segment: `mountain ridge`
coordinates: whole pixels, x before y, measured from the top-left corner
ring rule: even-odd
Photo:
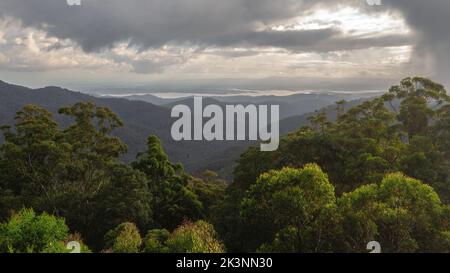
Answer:
[[[172,139],[170,133],[170,128],[175,119],[170,117],[170,108],[166,106],[159,106],[147,102],[130,100],[123,98],[101,98],[75,91],[55,86],[50,86],[34,89],[18,85],[10,84],[0,80],[0,125],[13,125],[15,113],[27,104],[33,104],[44,108],[52,112],[56,121],[65,127],[72,121],[68,118],[57,114],[59,108],[71,105],[80,102],[92,102],[99,106],[111,108],[122,120],[125,125],[112,133],[121,138],[128,146],[128,152],[122,159],[127,162],[132,161],[139,152],[145,151],[147,136],[155,134],[162,140],[163,146],[172,161],[182,163],[188,172],[198,172],[205,169],[210,169],[217,172],[226,178],[231,178],[234,163],[245,149],[256,142],[242,141],[221,141],[205,142],[191,141],[177,142]],[[307,124],[308,118],[312,113],[295,116],[280,120],[280,130],[281,136]],[[217,102],[214,98],[205,98],[206,104]],[[328,112],[333,112],[329,108]]]

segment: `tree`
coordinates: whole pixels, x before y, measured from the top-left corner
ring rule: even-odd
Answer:
[[[245,191],[254,182],[260,174],[269,170],[281,168],[285,166],[300,167],[310,162],[315,162],[329,175],[338,193],[352,190],[363,183],[379,182],[385,174],[398,169],[399,156],[405,147],[398,129],[395,125],[395,115],[384,106],[384,101],[380,99],[375,99],[349,109],[346,113],[340,115],[336,121],[318,129],[308,127],[304,127],[284,137],[281,141],[279,150],[268,155],[250,148],[243,156],[236,167],[235,178],[236,185]]]
[[[252,186],[245,199],[241,203],[241,213],[249,228],[255,231],[253,238],[248,238],[248,242],[254,244],[256,248],[264,245],[262,249],[266,251],[270,248],[268,244],[272,245],[272,250],[278,250],[279,241],[283,238],[290,239],[282,242],[289,245],[288,249],[297,252],[312,252],[323,251],[328,247],[323,244],[322,238],[327,236],[322,221],[328,210],[332,210],[335,203],[334,187],[330,183],[326,174],[315,164],[308,164],[303,169],[284,168],[278,171],[272,171],[262,174],[254,186]]]
[[[449,206],[443,204],[434,189],[418,180],[407,177],[400,173],[395,173],[385,177],[380,185],[367,185],[343,196],[338,201],[340,213],[343,217],[343,229],[346,245],[342,251],[364,251],[366,242],[374,240],[381,242],[384,252],[448,252],[450,248],[448,243],[449,219]]]
[[[204,221],[198,221],[194,223],[187,221],[175,229],[171,234],[166,230],[155,230],[149,231],[148,235],[146,236],[144,250],[151,253],[164,253],[168,252],[173,253],[224,253],[224,245],[217,239],[217,235],[212,225]]]
[[[64,246],[62,242],[68,235],[68,228],[65,223],[64,219],[55,217],[44,213],[40,215],[36,215],[32,209],[22,209],[20,212],[12,216],[8,222],[0,225],[0,252],[21,253],[34,253],[47,252],[56,246]]]
[[[172,164],[169,160],[167,155],[162,148],[160,140],[155,136],[150,136],[147,143],[148,147],[147,151],[138,155],[136,161],[132,163],[133,168],[142,172],[147,176],[149,183],[148,187],[153,195],[152,207],[154,208],[154,220],[156,226],[168,229],[173,229],[181,223],[185,219],[197,219],[201,217],[203,213],[203,206],[196,195],[188,185],[191,177],[185,173],[181,166]]]
[[[96,234],[105,234],[111,228],[125,222],[129,222],[136,223],[140,229],[147,229],[153,225],[152,212],[152,196],[148,188],[148,181],[146,177],[142,172],[138,171],[127,165],[119,163],[111,166],[111,171],[109,180],[102,191],[96,196],[95,201],[97,210],[96,215],[97,221],[90,226],[91,231],[89,233]]]
[[[31,105],[26,105],[22,110],[17,113],[15,118],[16,122],[14,130],[11,130],[9,126],[3,126],[4,136],[5,141],[0,147],[0,186],[7,195],[9,203],[17,205],[13,207],[7,205],[1,209],[10,210],[18,210],[23,206],[36,208],[39,211],[47,211],[59,215],[57,200],[62,190],[62,177],[65,173],[64,162],[68,162],[68,147],[61,143],[62,132],[58,128],[50,113],[44,109]],[[7,216],[8,212],[3,210],[3,215]]]
[[[68,160],[63,162],[65,169],[64,185],[63,194],[60,199],[60,207],[70,226],[79,227],[78,231],[85,233],[89,232],[90,225],[95,219],[95,198],[108,184],[111,177],[111,170],[117,165],[119,157],[126,152],[126,146],[120,139],[109,135],[114,129],[122,125],[118,117],[108,109],[96,106],[91,103],[78,103],[70,107],[60,109],[59,113],[66,115],[74,119],[74,123],[63,131],[63,137],[62,142],[69,147],[69,156]]]
[[[220,241],[217,240],[217,236],[215,231],[212,225],[206,222],[202,221],[198,221],[194,223],[186,222],[182,225],[176,229],[166,242],[171,252],[178,253],[220,253],[224,252],[224,248]]]
[[[389,93],[393,94],[397,99],[401,99],[400,112],[397,119],[402,123],[410,139],[416,135],[424,135],[427,131],[429,118],[434,116],[435,110],[430,108],[428,104],[435,104],[432,106],[439,106],[449,99],[443,85],[433,82],[432,80],[421,77],[409,77],[402,80],[400,84],[392,87],[389,89]],[[391,96],[386,98],[390,101],[395,97]]]
[[[434,162],[431,163],[442,167],[440,169],[445,176],[442,177],[433,184],[433,187],[439,192],[441,197],[445,202],[450,203],[450,99],[447,99],[446,105],[440,108],[436,113],[437,119],[435,123],[432,127],[429,135],[433,142],[435,149],[439,154]]]
[[[227,182],[219,178],[218,174],[212,171],[207,170],[201,173],[197,176],[192,178],[189,182],[189,188],[197,195],[199,200],[202,204],[204,213],[203,217],[207,219],[212,219],[219,203],[223,201],[225,195],[225,191],[227,187]]]
[[[111,110],[88,103],[79,103],[59,111],[73,122],[64,129],[56,123],[49,111],[29,104],[18,112],[14,126],[3,126],[4,143],[0,144],[0,218],[6,220],[10,214],[24,207],[34,208],[13,215],[6,223],[0,225],[0,252],[42,252],[51,253],[68,252],[65,246],[70,239],[82,242],[80,234],[68,235],[68,230],[81,233],[95,250],[105,246],[115,252],[200,253],[223,252],[225,247],[217,238],[223,239],[229,251],[292,252],[366,252],[367,241],[380,241],[384,252],[450,252],[450,207],[446,204],[450,198],[450,100],[443,86],[424,78],[406,78],[382,97],[368,100],[348,109],[345,102],[337,102],[336,113],[325,110],[310,118],[311,126],[305,126],[283,138],[277,151],[266,153],[255,147],[249,148],[241,157],[235,169],[233,182],[229,187],[212,172],[205,172],[193,177],[185,172],[180,164],[172,164],[156,136],[149,136],[147,151],[138,155],[135,161],[129,166],[119,160],[126,151],[126,145],[111,133],[123,124]],[[150,230],[142,241],[139,230]],[[82,252],[89,252],[88,248],[82,243]]]
[[[326,131],[327,127],[331,125],[332,124],[328,121],[327,116],[325,112],[320,112],[316,114],[318,115],[311,116],[309,119],[310,122],[313,128],[323,134]]]
[[[72,106],[60,109],[60,113],[72,119],[73,123],[62,131],[49,112],[36,106],[28,105],[18,112],[14,128],[3,127],[5,142],[0,147],[0,205],[0,215],[5,219],[10,213],[23,207],[30,207],[39,212],[47,212],[54,215],[64,217],[71,229],[86,235],[87,242],[96,248],[103,246],[102,237],[106,231],[125,221],[132,221],[147,229],[151,222],[151,210],[152,200],[146,175],[120,162],[119,158],[126,150],[126,145],[118,138],[111,135],[112,131],[122,125],[120,119],[108,109],[96,106],[91,103],[78,103]]]
[[[383,97],[367,100],[346,110],[343,102],[338,102],[336,112],[320,111],[317,116],[310,118],[311,126],[305,126],[281,139],[279,150],[266,154],[251,146],[240,158],[235,169],[233,182],[228,188],[224,200],[220,205],[214,221],[218,231],[226,243],[228,248],[233,251],[254,251],[254,243],[245,240],[252,237],[251,229],[243,228],[243,220],[240,214],[240,205],[247,191],[255,184],[260,175],[271,170],[287,167],[298,168],[310,162],[317,163],[328,175],[338,195],[347,192],[351,192],[364,185],[380,183],[388,173],[401,172],[409,176],[420,180],[433,187],[445,202],[450,201],[450,148],[449,141],[450,115],[449,98],[443,86],[428,79],[417,77],[404,79],[399,85],[393,86]],[[329,122],[328,117],[336,116],[335,120]],[[287,229],[283,236],[288,236],[290,229]]]
[[[149,231],[144,239],[144,245],[143,252],[148,253],[169,253],[170,251],[169,247],[166,244],[166,242],[170,236],[170,232],[165,229],[154,229]]]
[[[381,205],[377,200],[377,191],[378,187],[375,183],[370,185],[364,185],[356,189],[350,193],[344,193],[337,201],[338,209],[341,216],[341,220],[340,224],[341,228],[340,232],[336,235],[338,243],[336,245],[335,251],[342,252],[364,252],[368,242],[376,240],[376,236],[378,233],[378,226],[375,219]]]
[[[135,224],[128,222],[119,225],[114,229],[109,231],[105,236],[106,247],[111,249],[114,253],[138,253],[142,244],[142,240],[138,229]]]
[[[97,248],[103,243],[98,239],[108,230],[122,222],[129,221],[135,222],[145,229],[151,222],[151,195],[145,175],[120,162],[118,158],[126,152],[127,147],[119,138],[110,135],[113,130],[122,126],[122,122],[110,109],[98,107],[91,103],[78,103],[70,107],[60,109],[59,113],[66,115],[74,119],[74,123],[63,131],[63,141],[70,146],[70,160],[66,167],[67,186],[64,191],[65,195],[61,199],[64,214],[70,226],[83,234],[88,234],[87,240]]]

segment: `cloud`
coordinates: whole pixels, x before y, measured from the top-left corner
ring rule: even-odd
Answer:
[[[368,74],[399,76],[413,71],[418,74],[433,70],[440,79],[448,79],[450,68],[450,36],[446,34],[450,18],[450,0],[384,0],[382,7],[371,7],[363,0],[229,0],[223,1],[201,0],[82,0],[82,6],[68,6],[64,0],[0,0],[0,17],[17,18],[22,21],[21,27],[7,30],[0,24],[0,66],[17,70],[76,69],[108,69],[135,74],[157,74],[169,71],[168,76],[193,74],[197,77],[228,77],[239,75],[254,77],[267,77],[294,73],[323,76],[335,75],[342,78]],[[411,47],[414,51],[413,58],[409,61]],[[339,55],[338,59],[329,59],[334,54]],[[405,19],[409,27],[404,26]],[[411,28],[415,33],[407,32]]]
[[[402,46],[411,44],[411,37],[408,35],[380,35],[376,37],[352,36],[347,36],[336,29],[328,28],[326,29],[304,30],[298,31],[294,30],[282,31],[272,31],[274,30],[246,33],[241,35],[235,35],[232,37],[224,37],[220,44],[227,46],[251,46],[276,47],[288,49],[299,52],[326,52],[335,51],[352,50],[375,47],[383,47]]]
[[[0,51],[0,65],[3,63],[5,63],[9,61],[9,58],[2,53]]]
[[[149,74],[160,73],[164,72],[165,68],[176,64],[180,64],[184,62],[185,61],[180,58],[165,58],[164,60],[158,61],[147,59],[135,60],[130,62],[133,68],[132,71],[138,73],[145,74]]]
[[[295,16],[301,12],[302,1],[292,0],[273,1],[269,0],[233,0],[221,1],[199,0],[131,0],[127,1],[117,0],[84,0],[81,7],[68,7],[64,1],[44,0],[1,0],[0,5],[1,13],[19,18],[28,26],[45,27],[50,34],[60,38],[69,38],[75,40],[87,51],[91,51],[106,47],[110,47],[116,42],[124,41],[129,39],[131,43],[146,48],[157,48],[169,43],[193,43],[216,44],[224,33],[243,33],[251,31],[256,27]]]
[[[450,84],[450,37],[448,29],[450,25],[450,1],[446,0],[431,0],[427,1],[419,0],[384,0],[384,4],[392,8],[398,9],[404,16],[408,24],[417,34],[418,40],[415,48],[413,61],[417,69],[424,68],[434,70],[434,73],[437,78],[447,84]]]
[[[15,19],[9,17],[4,19],[0,18],[0,31],[1,35],[0,50],[0,68],[16,71],[42,71],[74,68],[83,69],[104,69],[109,67],[111,69],[125,69],[124,65],[104,56],[87,54],[79,46],[69,39],[62,40],[55,37],[48,36],[46,32],[35,28],[25,27]]]
[[[222,1],[200,0],[131,0],[127,1],[117,0],[84,0],[79,8],[67,6],[64,1],[44,0],[1,0],[0,5],[0,13],[20,18],[26,25],[44,29],[51,35],[63,39],[69,38],[80,44],[85,51],[90,52],[113,47],[116,43],[125,41],[144,50],[151,48],[157,48],[167,45],[205,46],[220,47],[248,45],[253,46],[288,48],[296,50],[323,51],[344,50],[363,47],[403,45],[407,42],[404,37],[373,37],[369,39],[357,39],[344,35],[334,28],[307,30],[273,31],[270,27],[276,24],[285,24],[304,14],[315,1],[287,0],[232,0]]]

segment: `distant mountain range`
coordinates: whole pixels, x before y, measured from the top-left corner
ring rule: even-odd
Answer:
[[[374,91],[375,92],[358,92],[350,93],[328,92],[306,93],[300,93],[287,96],[276,96],[272,95],[260,96],[236,95],[230,96],[207,96],[211,103],[220,105],[240,103],[245,105],[250,104],[263,105],[276,104],[280,105],[280,119],[296,116],[315,111],[322,108],[335,103],[336,101],[345,100],[349,101],[364,98],[369,98],[374,96],[378,93]],[[125,95],[120,97],[135,101],[143,101],[151,103],[155,105],[170,107],[177,104],[193,104],[188,101],[192,101],[192,97],[170,98],[161,98],[155,95],[149,94],[144,94],[138,95]],[[110,96],[106,95],[103,95],[104,98]]]
[[[221,141],[205,142],[187,141],[177,142],[171,139],[170,128],[175,120],[170,117],[170,106],[180,103],[188,105],[192,104],[192,98],[176,99],[162,99],[151,95],[139,96],[139,101],[135,98],[101,98],[53,86],[37,89],[32,89],[0,81],[0,125],[13,124],[15,113],[27,104],[33,104],[47,109],[53,113],[55,118],[62,126],[66,126],[70,123],[70,119],[56,114],[59,108],[81,102],[92,102],[99,106],[107,107],[114,111],[124,121],[124,127],[117,130],[113,133],[119,137],[130,147],[124,161],[132,161],[138,153],[145,150],[147,137],[152,134],[157,135],[162,141],[165,149],[172,161],[182,163],[189,172],[194,172],[209,169],[217,172],[230,180],[234,163],[248,146],[256,143],[244,141]],[[292,96],[282,97],[274,96],[254,97],[242,96],[209,98],[204,100],[204,105],[213,104],[224,105],[228,103],[238,104],[279,104],[281,113],[280,134],[286,134],[308,123],[308,117],[313,114],[309,113],[327,106],[325,110],[332,119],[335,115],[334,106],[329,106],[338,100],[355,98],[355,95],[329,95],[297,94]],[[351,101],[349,106],[359,104],[361,100]]]

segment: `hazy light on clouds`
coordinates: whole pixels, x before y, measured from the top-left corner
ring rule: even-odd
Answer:
[[[414,18],[416,7],[423,8],[418,0],[411,1],[412,6],[406,7],[408,1],[399,0],[396,4],[387,3],[383,8],[369,9],[362,1],[344,0],[337,6],[336,1],[260,0],[234,0],[222,1],[200,0],[133,0],[129,1],[111,0],[84,0],[81,7],[74,8],[65,5],[64,1],[42,0],[1,0],[0,6],[0,39],[0,70],[10,73],[28,72],[21,77],[35,78],[29,73],[41,73],[52,72],[53,77],[67,78],[71,75],[75,82],[121,80],[125,83],[160,80],[195,79],[294,77],[320,77],[343,78],[365,77],[384,78],[401,77],[410,73],[431,73],[430,62],[422,60],[422,65],[413,65],[414,57],[421,52],[428,52],[440,67],[436,54],[429,53],[429,48],[443,51],[450,46],[449,39],[426,33],[433,24]],[[437,9],[449,0],[431,0],[438,4],[432,7]],[[424,38],[433,38],[439,42],[434,46]]]
[[[297,30],[320,29],[324,29],[337,27],[344,33],[348,35],[373,35],[408,34],[410,30],[399,12],[395,13],[391,12],[384,12],[376,14],[366,13],[355,7],[349,6],[338,9],[317,9],[292,20],[291,24],[287,25],[277,25],[272,29],[277,30]]]

